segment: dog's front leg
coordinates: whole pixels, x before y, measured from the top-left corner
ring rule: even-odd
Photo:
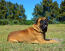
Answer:
[[[38,39],[38,43],[42,44],[47,43],[58,43],[58,41],[54,40],[45,40],[42,38],[38,38],[37,41]]]

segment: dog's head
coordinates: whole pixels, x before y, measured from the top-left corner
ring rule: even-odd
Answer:
[[[44,32],[48,31],[47,30],[48,24],[48,19],[44,17],[40,17],[42,18],[38,18],[36,21],[36,25],[38,25],[40,29]]]

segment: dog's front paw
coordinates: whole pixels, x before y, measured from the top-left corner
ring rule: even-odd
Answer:
[[[58,41],[54,40],[50,40],[50,43],[60,43]]]

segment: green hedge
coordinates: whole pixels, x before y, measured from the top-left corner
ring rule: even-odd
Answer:
[[[12,25],[16,24],[17,26],[17,24],[20,25],[30,25],[34,24],[34,21],[30,20],[24,20],[26,21],[21,20],[21,21],[16,20],[12,20],[4,19],[5,20],[0,19],[0,25],[9,25],[7,24]],[[49,24],[65,24],[65,20],[64,22],[61,22],[49,20]]]
[[[0,25],[5,25],[9,24],[8,20],[0,20]]]
[[[18,20],[10,20],[6,19],[2,20],[1,18],[0,23],[0,25],[6,25],[10,24],[11,25],[16,24],[20,24]]]
[[[22,21],[23,20],[19,21],[17,20],[13,20],[3,19],[5,20],[0,19],[0,25],[9,25],[7,24],[12,25],[16,24],[25,25],[29,25],[33,24],[33,21],[32,20],[28,20]]]

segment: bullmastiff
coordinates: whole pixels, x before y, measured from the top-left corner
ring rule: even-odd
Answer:
[[[58,43],[56,42],[58,41],[54,40],[49,39],[49,40],[44,37],[46,37],[45,33],[46,34],[48,26],[48,19],[44,18],[46,17],[42,17],[37,19],[35,24],[33,24],[33,26],[28,28],[28,29],[17,31],[11,32],[8,36],[7,40],[10,42],[22,42],[33,43],[37,43],[41,44],[46,43]]]

